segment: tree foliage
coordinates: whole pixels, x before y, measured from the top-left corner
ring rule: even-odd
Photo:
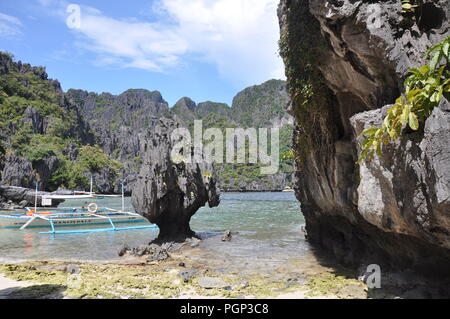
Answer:
[[[371,160],[375,155],[382,156],[382,146],[387,144],[403,136],[406,129],[417,131],[431,114],[434,108],[439,105],[442,97],[449,99],[450,87],[450,37],[447,38],[430,48],[427,52],[429,63],[419,68],[413,68],[409,70],[410,75],[406,79],[404,83],[405,87],[405,94],[401,96],[396,100],[394,105],[389,109],[381,127],[371,127],[363,131],[361,135],[365,136],[359,160]]]

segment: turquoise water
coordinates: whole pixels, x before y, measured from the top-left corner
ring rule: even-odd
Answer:
[[[289,257],[300,257],[307,253],[309,249],[303,238],[300,229],[304,222],[298,203],[295,198],[294,193],[288,192],[281,193],[232,193],[222,194],[220,206],[212,209],[207,207],[200,209],[191,221],[191,228],[206,239],[201,243],[206,253],[237,258],[268,258],[280,261],[284,260],[288,251]],[[43,229],[18,230],[0,229],[0,262],[14,262],[36,260],[109,261],[119,260],[117,253],[124,243],[132,247],[146,244],[157,236],[158,230],[152,229],[117,232],[108,232],[84,234],[48,235],[39,234]],[[101,207],[106,206],[112,208],[121,209],[121,199],[112,198],[95,201]],[[223,243],[220,239],[223,230],[230,230],[234,233],[232,242]],[[71,200],[63,203],[59,207],[78,207],[83,205],[84,201]],[[126,209],[133,210],[130,198],[125,198]]]

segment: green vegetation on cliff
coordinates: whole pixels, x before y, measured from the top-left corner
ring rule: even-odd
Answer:
[[[94,184],[102,184],[102,192],[112,192],[116,189],[118,177],[124,178],[131,184],[142,163],[139,152],[139,139],[136,133],[153,125],[159,117],[174,117],[192,131],[194,119],[203,119],[203,129],[213,127],[222,129],[239,127],[270,128],[275,126],[280,128],[281,170],[276,177],[260,175],[260,164],[225,164],[217,166],[224,188],[229,189],[271,189],[281,189],[290,182],[292,171],[291,144],[293,127],[285,113],[289,100],[284,81],[273,80],[245,89],[234,98],[232,108],[225,104],[207,101],[197,104],[188,98],[182,98],[171,110],[159,92],[140,89],[130,89],[119,95],[104,93],[100,94],[72,89],[64,94],[58,81],[48,79],[44,67],[35,67],[14,61],[12,55],[0,52],[0,161],[1,183],[33,188],[34,181],[40,179],[45,190],[52,191],[60,187],[84,189],[89,185],[90,175],[94,176]]]
[[[56,188],[62,185],[69,189],[73,189],[81,187],[87,189],[90,183],[90,179],[86,176],[85,172],[101,172],[104,168],[109,168],[114,175],[118,175],[123,167],[121,162],[114,160],[107,156],[101,148],[97,146],[91,146],[88,145],[79,147],[79,154],[75,162],[70,161],[65,155],[61,159],[61,164],[53,175],[50,180],[50,185]]]
[[[0,156],[0,167],[4,167],[7,156],[15,153],[31,162],[33,169],[41,163],[54,157],[58,164],[51,179],[45,185],[48,190],[54,190],[60,186],[74,188],[86,186],[89,179],[85,176],[109,166],[117,174],[122,164],[112,160],[98,147],[90,146],[91,142],[89,138],[90,131],[81,121],[77,107],[69,102],[61,90],[59,82],[48,79],[44,67],[33,67],[29,65],[14,61],[11,54],[0,52],[0,139],[2,156]],[[78,157],[69,161],[66,151],[71,145]],[[16,172],[20,174],[30,174],[30,172]],[[37,170],[31,174],[39,173]]]
[[[309,11],[309,4],[301,1],[290,2],[289,10],[280,35],[279,46],[280,55],[284,61],[289,93],[292,99],[293,108],[291,112],[296,119],[297,126],[294,135],[294,157],[298,168],[302,167],[305,157],[312,151],[318,152],[326,149],[330,142],[335,137],[332,118],[333,118],[330,95],[330,90],[325,86],[322,74],[319,69],[320,61],[326,47],[326,43],[322,37],[317,36],[320,32],[320,27],[318,22]]]
[[[286,108],[290,100],[286,88],[285,82],[280,80],[270,80],[265,83],[247,88],[236,95],[231,108],[223,103],[206,102],[198,104],[186,97],[179,100],[171,110],[175,115],[193,134],[194,120],[203,120],[203,129],[212,128],[220,128],[225,139],[227,128],[271,128],[275,126],[280,128],[280,168],[278,178],[261,174],[261,167],[265,165],[248,163],[248,140],[246,147],[246,163],[238,164],[225,163],[216,165],[221,183],[221,187],[227,190],[234,190],[243,189],[252,190],[260,186],[264,189],[280,190],[291,183],[291,175],[293,171],[292,157],[288,155],[292,148],[292,137],[293,127],[286,118]]]
[[[397,99],[394,105],[389,109],[381,127],[369,127],[360,134],[366,137],[362,145],[360,157],[360,161],[372,159],[375,155],[382,156],[382,146],[401,137],[407,128],[416,131],[424,124],[426,119],[430,116],[434,108],[438,106],[443,96],[450,100],[450,36],[445,39],[428,50],[427,55],[430,59],[429,64],[418,68],[413,68],[409,70],[410,75],[406,79],[404,84],[406,89],[405,94]]]

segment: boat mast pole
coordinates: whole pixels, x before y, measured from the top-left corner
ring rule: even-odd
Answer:
[[[122,188],[122,212],[124,212],[124,185],[123,183],[121,184]]]
[[[34,210],[36,214],[37,212],[37,206],[38,190],[38,181],[36,181],[36,185],[35,200],[35,208]]]
[[[90,185],[90,194],[92,197],[93,191],[93,177],[91,174]]]

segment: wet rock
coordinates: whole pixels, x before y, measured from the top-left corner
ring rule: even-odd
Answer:
[[[288,278],[286,284],[286,288],[288,288],[292,286],[301,285],[305,285],[308,281],[306,277],[302,275],[299,275],[299,276],[291,278]]]
[[[194,277],[199,273],[199,271],[194,269],[190,269],[192,270],[183,271],[179,273],[179,275],[185,283],[187,283]]]
[[[118,253],[118,256],[121,257],[125,255],[130,249],[128,246],[129,245],[123,245],[122,249],[121,247]]]
[[[197,284],[203,288],[208,289],[223,289],[228,288],[231,286],[220,279],[213,277],[201,277],[197,279]]]
[[[170,256],[167,251],[166,249],[160,248],[147,258],[148,263],[149,262],[162,261],[168,259]]]
[[[140,257],[145,255],[148,254],[154,253],[154,252],[156,249],[150,246],[144,245],[143,245],[134,249],[133,254]]]
[[[167,242],[162,244],[151,243],[147,245],[143,245],[136,247],[129,247],[128,245],[124,245],[118,252],[119,256],[121,257],[127,254],[133,256],[139,257],[148,256],[146,260],[150,262],[155,261],[160,261],[170,258],[169,252],[174,252],[180,250],[184,247],[186,243],[181,243]]]
[[[70,274],[79,274],[81,271],[78,265],[74,264],[70,264],[66,266],[65,272],[69,273]]]
[[[189,245],[193,248],[197,247],[199,246],[201,241],[199,239],[195,238],[191,238],[190,241],[191,244]]]
[[[232,237],[231,231],[229,230],[228,230],[224,232],[224,234],[221,239],[223,242],[227,242],[231,241]]]

